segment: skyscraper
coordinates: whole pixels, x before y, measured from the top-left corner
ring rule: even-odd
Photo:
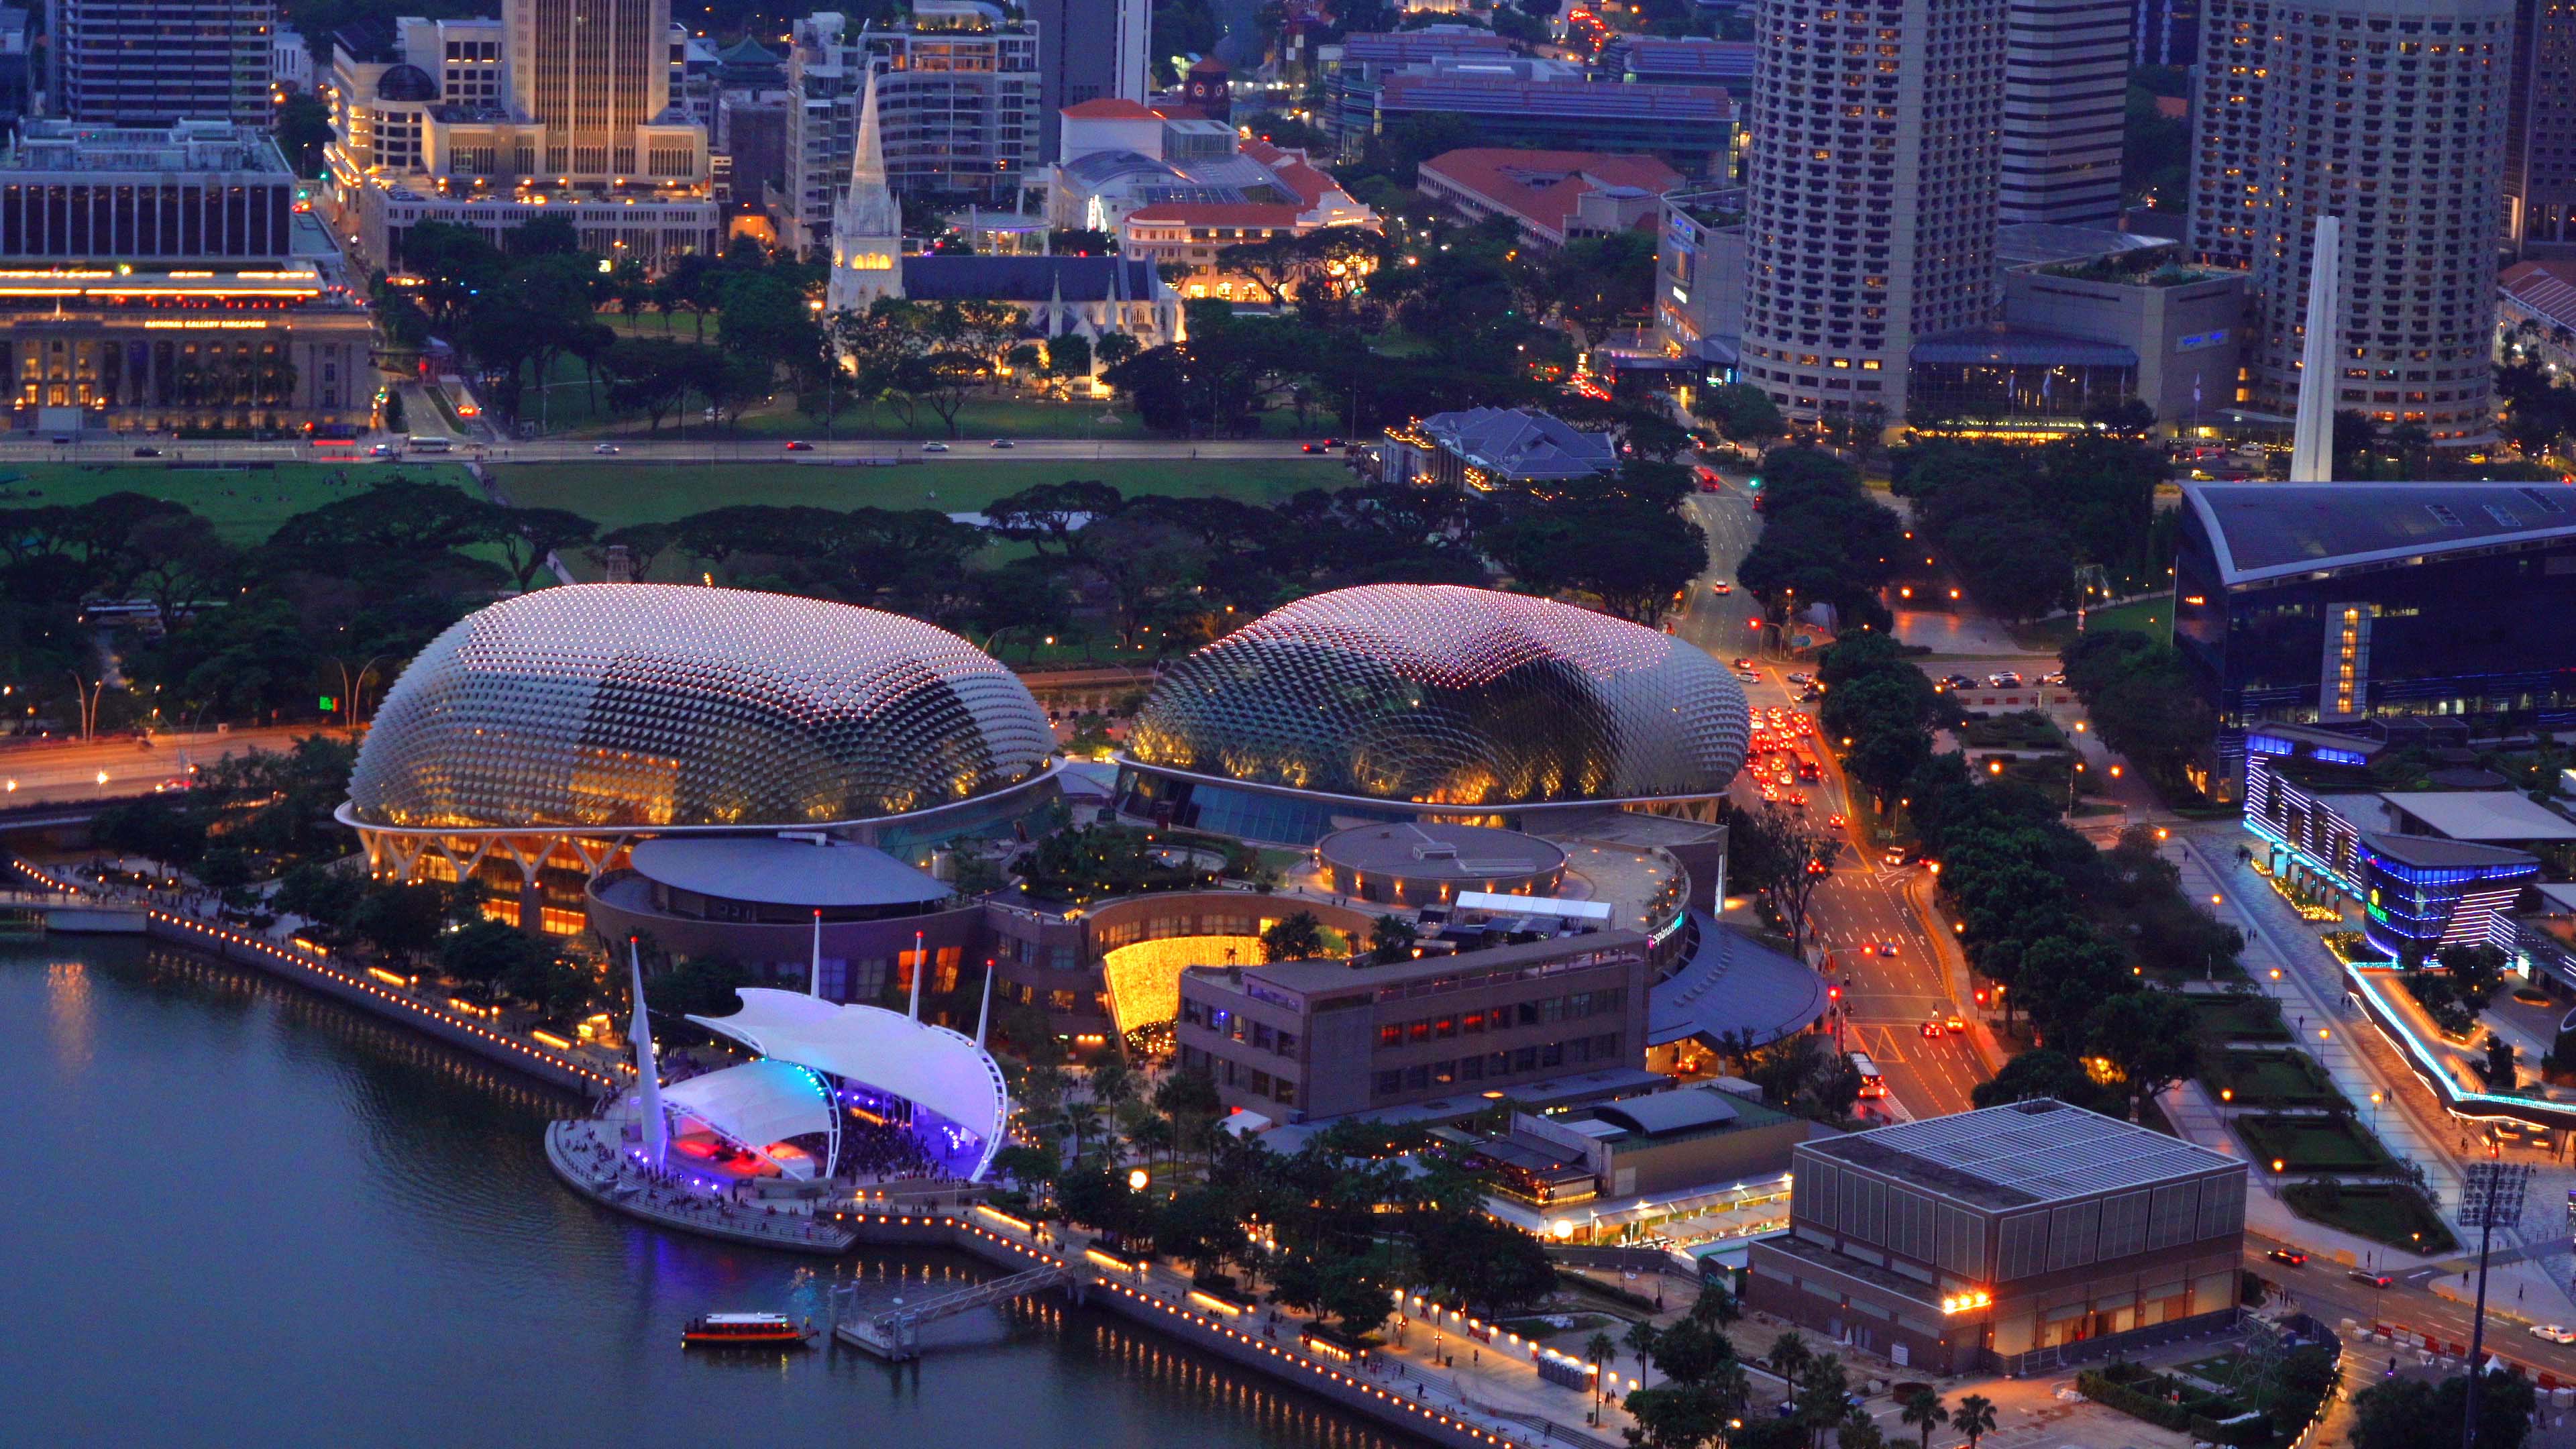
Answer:
[[[592,175],[637,172],[637,128],[658,119],[671,101],[668,47],[669,0],[503,0],[509,106],[517,115],[545,127],[541,172]]]
[[[1043,122],[1041,160],[1051,162],[1061,159],[1059,114],[1063,108],[1096,99],[1143,101],[1147,95],[1150,0],[1026,0],[1023,9],[1038,31],[1039,104]]]
[[[1741,348],[1743,376],[1798,418],[1876,407],[1890,423],[1904,414],[1908,351],[1918,337],[1988,324],[2000,306],[1994,260],[2006,62],[2007,0],[1907,0],[1852,9],[1844,0],[1760,0],[1755,17],[1756,69],[1749,112],[1746,311]]]
[[[2109,227],[2118,223],[2132,16],[2129,0],[2010,0],[2001,155],[2000,220],[2005,223],[2045,223]]]
[[[2512,94],[2504,182],[2507,205],[2508,246],[2523,258],[2576,256],[2576,0],[2519,0],[2513,58]]]
[[[2257,298],[2240,401],[2261,412],[2286,416],[2298,395],[2316,217],[2342,219],[2340,378],[2333,407],[2366,413],[2383,427],[2420,426],[2436,444],[2468,445],[2489,434],[2496,218],[2500,210],[2514,16],[2512,0],[2226,0],[2211,7],[2201,74],[2203,140],[2195,153],[2193,240],[2204,256],[2250,265]]]
[[[224,120],[237,124],[269,125],[274,7],[268,0],[55,0],[50,66],[53,110],[69,119],[92,124],[161,125],[180,119]]]

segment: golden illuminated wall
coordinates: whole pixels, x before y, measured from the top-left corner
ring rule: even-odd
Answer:
[[[1112,950],[1102,959],[1113,1019],[1122,1034],[1140,1026],[1171,1021],[1178,1015],[1178,977],[1185,967],[1258,964],[1264,958],[1259,936],[1184,936],[1141,942]]]

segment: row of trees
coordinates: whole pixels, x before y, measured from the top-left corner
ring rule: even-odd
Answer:
[[[2068,685],[2085,704],[2093,727],[2107,747],[2125,756],[2166,800],[2179,802],[2199,798],[2186,770],[2211,743],[2217,725],[2191,674],[2189,665],[2175,645],[2132,630],[2099,630],[2077,638],[2060,652]]]
[[[2164,583],[2173,543],[2170,529],[2155,528],[2154,490],[2167,471],[2161,453],[2143,442],[2094,432],[2037,447],[1978,444],[1936,438],[1897,450],[1892,459],[1895,493],[1916,500],[1914,535],[1947,567],[1981,608],[2011,620],[2037,617],[2075,599],[2079,569],[2098,570],[2098,584],[2122,594]]]
[[[1972,777],[1961,755],[1929,753],[1928,708],[1918,710],[1920,675],[1883,642],[1863,639],[1838,644],[1824,654],[1821,676],[1829,681],[1830,738],[1849,738],[1849,758],[1876,767],[1911,756],[1915,764],[1891,787],[1862,779],[1908,815],[1927,854],[1940,862],[1939,886],[1975,971],[2000,985],[2008,1013],[2028,1016],[2042,1050],[2024,1053],[1977,1093],[1980,1104],[2051,1092],[2129,1112],[2198,1066],[2197,1018],[2180,994],[2153,989],[2145,973],[2232,972],[2242,939],[2183,898],[2178,869],[2160,855],[2152,827],[2132,827],[2109,852],[2098,850],[2059,819],[2060,801],[2018,781]],[[1834,706],[1849,694],[1862,704]]]
[[[1857,468],[1817,448],[1798,446],[1773,449],[1762,458],[1760,499],[1765,521],[1760,538],[1737,568],[1737,579],[1757,598],[1774,626],[1786,625],[1795,613],[1820,605],[1830,607],[1840,629],[1889,629],[1894,622],[1879,593],[1903,566],[1909,541],[1896,514],[1866,494]]]

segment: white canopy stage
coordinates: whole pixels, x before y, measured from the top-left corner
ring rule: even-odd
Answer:
[[[698,1120],[737,1146],[768,1158],[768,1146],[802,1134],[820,1134],[830,1143],[822,1160],[827,1164],[837,1157],[839,1116],[820,1081],[805,1068],[785,1061],[768,1058],[703,1075],[663,1088],[661,1098],[673,1114]],[[791,1177],[812,1171],[811,1158],[791,1163],[770,1159]]]
[[[977,1140],[967,1181],[980,1181],[1005,1139],[1010,1104],[1004,1077],[992,1056],[973,1039],[950,1029],[922,1023],[902,1014],[866,1005],[834,1003],[795,992],[763,988],[741,988],[742,1011],[725,1018],[690,1016],[691,1020],[743,1043],[766,1057],[807,1067],[905,1100],[936,1115]]]

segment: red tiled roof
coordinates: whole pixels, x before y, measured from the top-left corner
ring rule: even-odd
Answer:
[[[2528,310],[2550,318],[2557,324],[2576,326],[2576,262],[2564,261],[2549,262],[2525,261],[2506,268],[2498,277],[2500,288]]]
[[[1338,189],[1338,183],[1328,174],[1306,162],[1296,153],[1285,150],[1259,138],[1251,138],[1242,142],[1239,149],[1243,155],[1270,168],[1281,182],[1300,197],[1304,206],[1310,208],[1320,204],[1328,192]]]
[[[1136,101],[1118,98],[1100,98],[1086,101],[1062,108],[1062,116],[1078,119],[1104,119],[1147,120],[1164,118],[1156,110]]]
[[[1628,186],[1659,194],[1681,185],[1685,178],[1662,161],[1642,155],[1465,147],[1422,162],[1421,169],[1432,172],[1451,185],[1542,228],[1561,232],[1584,194],[1602,187]]]

